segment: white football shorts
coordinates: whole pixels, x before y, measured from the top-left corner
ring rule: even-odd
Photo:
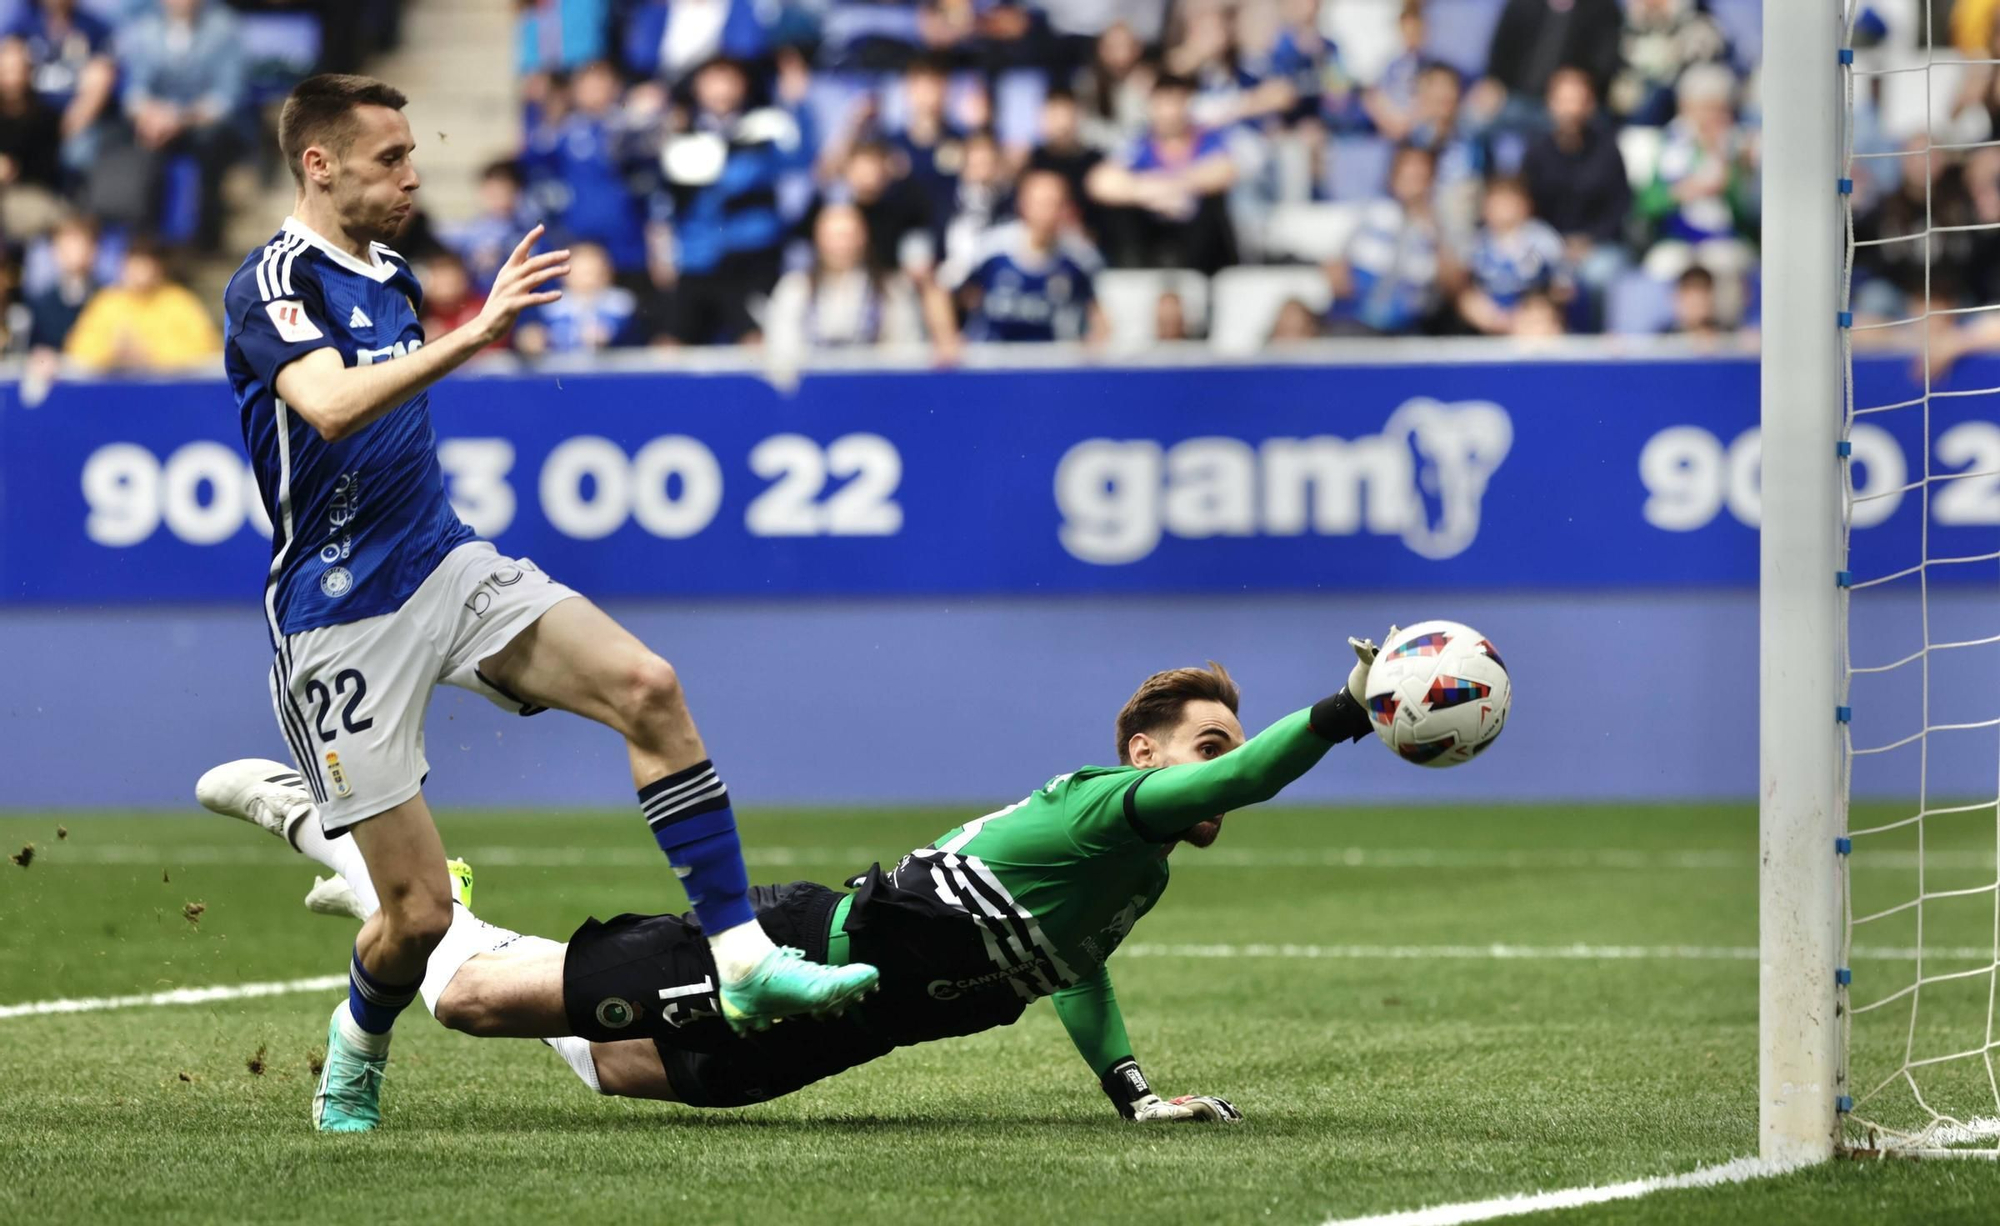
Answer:
[[[418,793],[429,768],[424,751],[424,721],[434,687],[441,682],[478,693],[506,710],[528,716],[542,709],[510,694],[479,672],[479,663],[499,651],[556,604],[579,594],[550,578],[530,560],[507,558],[485,541],[457,546],[396,612],[284,636],[269,677],[275,709],[295,761],[311,789],[323,829],[331,835],[407,801]]]

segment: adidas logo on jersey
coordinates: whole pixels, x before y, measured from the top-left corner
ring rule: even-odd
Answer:
[[[353,308],[348,321],[348,328],[353,329],[359,329],[372,328],[372,322],[357,304]]]

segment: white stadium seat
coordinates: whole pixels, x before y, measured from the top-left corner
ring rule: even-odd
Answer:
[[[1242,355],[1261,350],[1284,303],[1294,298],[1302,300],[1317,313],[1323,313],[1331,304],[1331,288],[1323,271],[1310,267],[1234,267],[1219,272],[1211,282],[1211,347],[1221,354]]]
[[[1156,309],[1161,295],[1171,289],[1181,294],[1189,331],[1198,336],[1208,315],[1209,283],[1201,273],[1186,270],[1107,270],[1096,277],[1095,291],[1110,323],[1112,352],[1137,353],[1154,345],[1156,338]]]
[[[1282,204],[1272,211],[1264,237],[1264,249],[1269,256],[1318,263],[1341,256],[1360,221],[1361,205],[1340,203]]]
[[[1651,183],[1663,143],[1662,130],[1657,128],[1633,126],[1621,129],[1617,136],[1618,145],[1630,183],[1635,191],[1641,191]]]

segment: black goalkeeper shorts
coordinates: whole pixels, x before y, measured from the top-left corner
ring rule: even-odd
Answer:
[[[735,1107],[776,1098],[888,1053],[896,1043],[867,1030],[854,1012],[830,1020],[790,1019],[766,1031],[738,1036],[720,1016],[715,965],[704,933],[692,913],[681,915],[620,915],[607,922],[588,920],[570,939],[564,969],[565,1008],[572,1034],[597,1042],[652,1038],[678,1100],[695,1107]],[[750,900],[760,922],[775,943],[799,947],[810,960],[825,960],[827,927],[841,894],[816,883],[797,882],[786,885],[752,887]]]

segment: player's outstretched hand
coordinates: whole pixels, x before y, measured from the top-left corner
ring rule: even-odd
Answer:
[[[1377,644],[1371,639],[1349,637],[1347,641],[1357,656],[1357,663],[1350,672],[1346,688],[1351,698],[1358,703],[1365,703],[1368,674],[1378,653]],[[1399,630],[1392,625],[1384,641],[1392,640]]]
[[[1154,1095],[1149,1095],[1134,1104],[1133,1122],[1143,1123],[1158,1122],[1213,1122],[1228,1123],[1241,1122],[1243,1114],[1225,1099],[1211,1096],[1184,1096],[1165,1101]]]
[[[500,269],[477,321],[488,344],[501,339],[511,331],[519,315],[528,308],[558,301],[561,291],[542,288],[552,281],[568,274],[570,251],[564,249],[531,256],[529,252],[544,232],[544,226],[537,225],[527,233]]]

